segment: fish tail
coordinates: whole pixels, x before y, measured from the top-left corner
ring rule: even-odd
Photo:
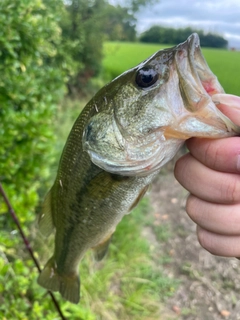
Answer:
[[[47,263],[38,278],[38,284],[47,289],[53,291],[59,291],[63,298],[73,303],[77,304],[80,299],[80,281],[79,277],[77,273],[67,274],[59,274],[58,272],[56,262],[53,256]]]

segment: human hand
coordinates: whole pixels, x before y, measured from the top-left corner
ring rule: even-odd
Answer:
[[[186,205],[186,210],[189,216],[197,225],[197,234],[200,244],[211,253],[216,255],[230,257],[240,257],[240,137],[233,137],[215,140],[193,138],[187,141],[187,146],[190,152],[178,160],[175,167],[175,176],[182,186],[190,192]],[[219,109],[235,123],[240,125],[240,98],[235,96],[226,97],[226,103],[232,102],[234,107],[225,104],[224,100],[218,105]]]

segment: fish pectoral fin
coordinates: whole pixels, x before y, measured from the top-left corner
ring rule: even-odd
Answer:
[[[142,189],[137,197],[130,207],[129,209],[129,213],[136,207],[142,198],[143,198],[147,191],[149,187],[149,185],[146,186]]]
[[[169,126],[165,128],[164,132],[164,136],[166,140],[170,139],[174,139],[185,140],[190,138],[191,137],[188,133],[182,132],[176,129],[177,128],[173,128]]]
[[[93,249],[93,253],[95,260],[99,261],[103,259],[107,253],[108,249],[110,243],[112,238],[112,233],[111,235],[104,239],[101,243],[96,246],[91,249]]]
[[[38,284],[47,289],[53,291],[59,291],[63,298],[73,303],[77,304],[80,299],[80,281],[79,277],[76,273],[68,275],[68,274],[58,274],[56,263],[53,256],[47,263],[38,278]]]
[[[39,228],[40,232],[46,237],[47,237],[52,233],[54,229],[54,225],[53,220],[51,208],[51,191],[49,191],[44,201],[42,209],[42,213],[40,215],[38,220]]]

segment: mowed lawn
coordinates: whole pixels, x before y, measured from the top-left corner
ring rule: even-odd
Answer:
[[[104,46],[104,58],[103,63],[104,71],[108,76],[111,79],[117,76],[123,72],[135,66],[142,61],[150,56],[157,51],[172,46],[159,44],[130,43],[126,42],[106,42]],[[235,94],[240,96],[240,52],[218,49],[203,48],[202,50],[205,58],[207,61],[211,69],[216,75],[227,93]]]

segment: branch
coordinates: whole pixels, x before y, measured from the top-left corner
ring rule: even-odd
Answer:
[[[35,256],[31,246],[22,228],[15,212],[3,188],[1,182],[0,184],[0,193],[2,196],[14,221],[19,231],[21,236],[30,255],[34,263],[37,268],[39,273],[41,272],[40,264]],[[52,300],[59,315],[62,320],[67,320],[64,316],[60,308],[60,306],[54,295],[51,291],[48,291],[48,293],[51,297]]]

